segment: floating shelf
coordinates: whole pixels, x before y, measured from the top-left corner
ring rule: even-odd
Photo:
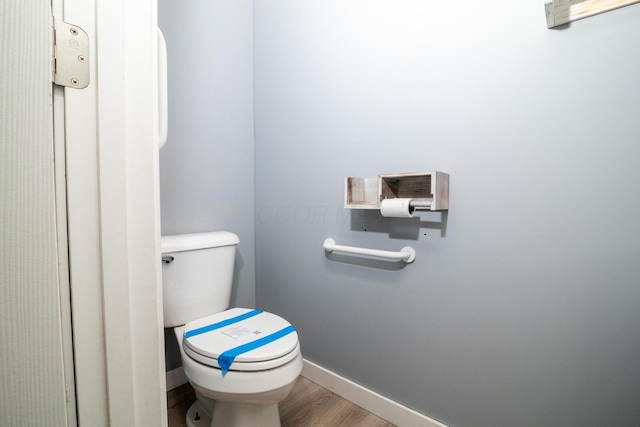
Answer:
[[[545,4],[545,9],[548,29],[591,16],[609,11],[636,3],[640,3],[640,0],[554,0]]]
[[[349,177],[345,178],[345,208],[354,209],[380,209],[382,200],[397,198],[405,198],[414,199],[411,205],[417,209],[427,209],[433,211],[449,210],[449,175],[442,172],[434,171],[432,172],[389,174],[382,174],[375,178],[361,178]]]
[[[359,178],[347,177],[345,180],[345,208],[358,209],[380,209],[380,202],[378,188],[378,178]]]

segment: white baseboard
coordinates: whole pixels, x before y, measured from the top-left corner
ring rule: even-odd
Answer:
[[[166,381],[167,391],[174,389],[184,384],[188,383],[188,379],[185,374],[182,366],[174,369],[170,371],[166,372]]]
[[[302,376],[310,380],[391,423],[401,427],[447,427],[447,426],[425,415],[415,411],[366,388],[355,383],[305,359],[302,372]]]

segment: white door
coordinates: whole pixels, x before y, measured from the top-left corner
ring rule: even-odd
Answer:
[[[59,225],[64,223],[57,213],[54,157],[51,68],[51,3],[39,0],[3,0],[0,6],[0,201],[0,322],[2,326],[0,337],[0,426],[74,426],[76,422],[70,331],[70,319],[64,238],[65,229],[59,231]]]

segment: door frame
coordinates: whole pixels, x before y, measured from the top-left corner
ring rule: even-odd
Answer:
[[[74,361],[78,420],[79,425],[112,426],[167,425],[165,370],[162,318],[157,132],[158,126],[157,95],[157,6],[155,0],[128,1],[124,0],[53,0],[55,16],[86,30],[90,40],[90,85],[82,90],[65,88],[63,100],[54,101],[56,117],[64,117],[66,197]]]

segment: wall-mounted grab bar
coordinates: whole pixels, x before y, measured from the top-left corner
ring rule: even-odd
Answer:
[[[415,250],[411,247],[404,247],[398,252],[355,247],[348,246],[336,245],[334,239],[330,238],[326,238],[323,244],[324,249],[328,252],[336,251],[355,254],[371,256],[395,260],[401,260],[407,263],[413,262],[415,260],[416,254]]]

